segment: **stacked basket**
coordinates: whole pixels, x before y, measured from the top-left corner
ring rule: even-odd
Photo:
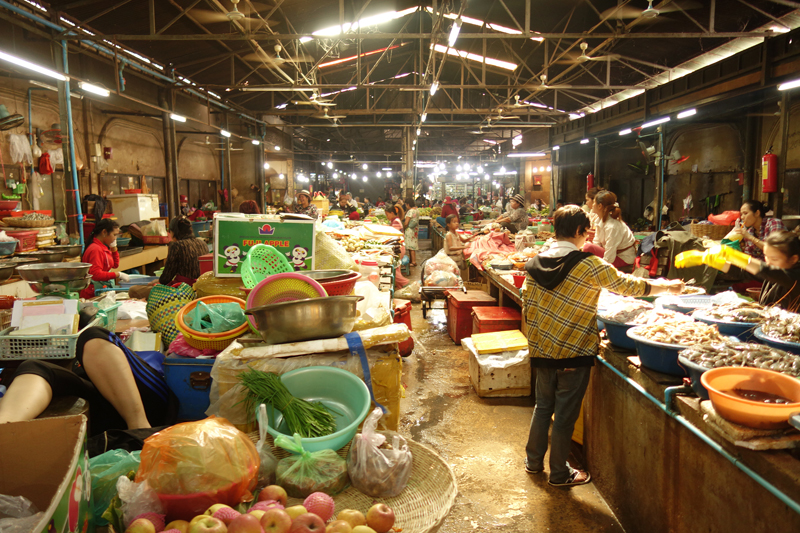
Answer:
[[[229,331],[218,333],[205,333],[189,328],[184,319],[186,315],[193,311],[198,303],[202,302],[208,305],[224,303],[238,303],[244,311],[246,308],[246,302],[238,298],[225,295],[217,295],[200,298],[189,303],[182,308],[176,316],[175,320],[176,326],[188,344],[197,349],[203,350],[207,349],[221,351],[228,347],[235,339],[241,336],[247,331],[249,323],[246,321],[238,327]]]

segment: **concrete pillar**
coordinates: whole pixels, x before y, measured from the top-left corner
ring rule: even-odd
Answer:
[[[164,140],[164,153],[166,174],[165,179],[166,201],[168,208],[168,217],[176,217],[180,212],[177,153],[174,123],[170,117],[170,112],[166,111],[162,111],[162,128]],[[164,89],[159,92],[159,105],[164,109],[172,111],[173,107],[172,96],[171,91]]]

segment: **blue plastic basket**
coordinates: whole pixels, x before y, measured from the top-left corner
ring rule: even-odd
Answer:
[[[708,390],[702,385],[701,378],[702,374],[709,369],[690,361],[684,357],[679,355],[678,358],[678,362],[680,366],[685,368],[691,380],[691,386],[696,395],[704,400],[709,400]]]
[[[635,343],[630,337],[627,336],[627,331],[634,326],[629,324],[621,323],[598,317],[598,322],[602,322],[608,338],[612,345],[625,349],[633,351],[637,349]]]
[[[0,256],[7,256],[13,254],[17,246],[18,242],[15,238],[15,240],[11,241],[0,242]]]
[[[791,353],[796,355],[800,355],[800,343],[796,343],[775,339],[765,334],[759,326],[754,332],[754,336],[758,341],[771,347]]]
[[[687,348],[687,346],[672,344],[667,344],[649,340],[636,334],[640,327],[635,327],[628,330],[627,335],[634,341],[636,351],[640,359],[642,366],[663,373],[671,375],[684,377],[688,376],[686,369],[678,364],[678,352]]]
[[[712,318],[705,315],[702,310],[693,313],[692,316],[695,320],[708,324],[717,326],[721,334],[727,336],[733,336],[738,338],[745,342],[754,342],[754,333],[759,324],[738,322],[723,321]]]

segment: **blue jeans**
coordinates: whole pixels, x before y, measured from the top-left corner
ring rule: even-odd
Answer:
[[[555,483],[565,483],[569,478],[572,471],[567,462],[573,430],[580,412],[581,404],[587,388],[591,372],[591,366],[568,369],[536,368],[537,375],[535,389],[536,402],[530,428],[529,438],[526,448],[526,464],[530,470],[539,470],[543,468],[544,457],[548,447],[548,435],[552,416],[555,412],[552,431],[549,464],[550,468],[550,482]]]

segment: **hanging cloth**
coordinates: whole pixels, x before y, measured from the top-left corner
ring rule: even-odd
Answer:
[[[39,173],[43,175],[48,175],[53,174],[53,168],[51,164],[50,157],[50,153],[43,153],[39,160]]]

